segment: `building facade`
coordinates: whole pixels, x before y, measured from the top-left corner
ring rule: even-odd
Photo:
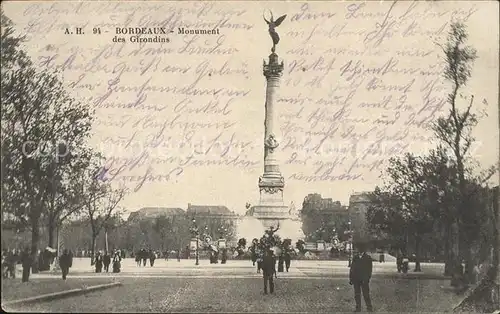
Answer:
[[[371,241],[370,233],[369,228],[367,221],[367,211],[370,206],[371,202],[371,192],[358,192],[351,195],[349,201],[349,210],[351,223],[351,227],[353,232],[353,240],[356,242],[360,241],[367,242]]]
[[[131,213],[127,219],[128,222],[137,222],[141,220],[148,219],[153,219],[157,217],[162,216],[172,217],[178,215],[184,215],[187,213],[183,209],[179,208],[157,207],[145,207]]]
[[[348,228],[349,214],[349,208],[341,204],[340,201],[335,201],[331,198],[323,198],[319,193],[314,193],[306,196],[302,205],[302,209],[300,213],[302,220],[302,224],[304,232],[309,240],[318,239],[320,238],[328,242],[334,235],[339,235],[344,236],[345,232]]]

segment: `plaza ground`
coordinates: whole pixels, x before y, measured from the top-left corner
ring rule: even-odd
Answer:
[[[263,295],[262,279],[258,278],[221,279],[215,278],[208,279],[192,278],[122,278],[122,286],[80,296],[57,300],[18,310],[49,312],[186,312],[319,312],[325,313],[340,312],[352,312],[354,306],[352,286],[342,279],[297,279],[277,278],[275,295]],[[371,283],[372,299],[376,312],[393,312],[397,313],[418,312],[436,312],[441,313],[449,311],[458,300],[456,295],[444,291],[439,287],[447,283],[437,280],[408,280],[374,279]]]
[[[121,273],[92,273],[89,259],[76,259],[67,281],[85,280],[89,285],[101,284],[104,279],[120,281],[122,286],[34,305],[16,310],[49,312],[242,312],[351,312],[354,308],[353,289],[348,282],[348,268],[346,262],[330,261],[293,261],[290,273],[278,273],[275,295],[263,295],[263,284],[261,274],[257,274],[251,262],[230,260],[227,264],[211,264],[203,259],[198,266],[194,266],[194,260],[168,260],[157,260],[154,267],[137,267],[133,259],[124,259]],[[384,264],[374,263],[374,274],[371,283],[371,293],[375,311],[399,313],[414,312],[431,312],[438,313],[449,312],[459,301],[461,297],[444,288],[450,285],[447,279],[425,279],[431,275],[438,277],[442,272],[442,264],[423,264],[423,274],[397,274],[394,263]],[[32,275],[32,281],[55,279],[60,275],[51,272]]]

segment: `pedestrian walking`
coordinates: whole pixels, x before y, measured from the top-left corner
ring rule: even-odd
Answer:
[[[222,255],[221,264],[226,264],[227,258],[227,248],[223,248],[222,251]]]
[[[385,256],[384,252],[380,252],[379,257],[379,263],[384,263],[385,261]]]
[[[402,269],[403,259],[403,254],[401,250],[398,250],[396,258],[397,269],[398,273],[401,273]]]
[[[9,277],[8,271],[9,273],[8,266],[8,262],[7,260],[8,252],[4,251],[2,253],[2,278],[5,279]]]
[[[284,254],[284,258],[285,264],[286,272],[289,272],[289,270],[291,263],[291,255],[290,250],[287,249]]]
[[[252,248],[251,254],[251,258],[253,265],[254,267],[255,265],[255,264],[257,261],[257,254],[255,250],[255,249]]]
[[[107,251],[106,251],[103,257],[103,264],[105,272],[108,272],[109,270],[109,266],[111,263],[111,257]]]
[[[403,253],[402,257],[401,268],[402,271],[405,275],[408,272],[409,268],[409,258],[408,258],[406,253]]]
[[[33,261],[32,257],[30,253],[30,249],[29,248],[25,248],[25,249],[21,255],[21,261],[23,270],[22,277],[22,282],[28,282],[32,265],[33,265]]]
[[[15,273],[17,261],[18,261],[15,254],[9,250],[4,257],[4,262],[3,260],[2,265],[4,273],[4,278],[15,278]]]
[[[283,253],[280,253],[278,259],[278,272],[283,272],[284,270],[284,258]]]
[[[116,251],[113,258],[113,273],[119,273],[121,270],[121,259],[122,259],[120,251]]]
[[[100,252],[97,252],[95,258],[95,272],[98,273],[102,272],[103,264],[103,259]]]
[[[154,261],[155,263],[156,256],[155,252],[151,250],[149,253],[150,266],[153,267],[154,265]]]
[[[260,273],[262,268],[263,268],[263,256],[260,254],[258,254],[257,258],[256,262],[257,260],[257,273]]]
[[[140,251],[139,251],[137,252],[136,252],[135,256],[135,260],[138,267],[142,266],[141,265],[141,258]]]
[[[141,256],[143,264],[144,268],[145,267],[147,262],[148,256],[148,252],[144,249],[142,249],[141,252]]]
[[[72,265],[72,257],[66,248],[63,253],[59,258],[59,265],[61,269],[62,275],[62,279],[65,280],[66,280],[67,274],[69,273],[69,269]]]
[[[366,253],[364,245],[360,244],[358,247],[360,253],[355,256],[354,257],[351,265],[349,278],[350,280],[349,284],[354,286],[354,290],[356,306],[355,312],[361,312],[361,292],[364,298],[366,307],[368,312],[372,312],[372,305],[370,295],[369,286],[369,282],[371,278],[372,274],[373,264],[371,256]]]
[[[264,255],[262,263],[262,267],[264,283],[264,294],[268,294],[268,283],[269,285],[269,291],[272,295],[274,292],[274,279],[276,276],[276,260],[274,256],[273,257],[273,253],[269,248]]]

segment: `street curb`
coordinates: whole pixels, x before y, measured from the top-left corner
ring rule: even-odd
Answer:
[[[60,298],[88,293],[113,287],[122,285],[120,281],[111,283],[86,287],[64,291],[46,294],[41,295],[18,300],[15,300],[2,303],[2,307],[9,306],[15,306],[28,304],[32,303],[48,301]]]

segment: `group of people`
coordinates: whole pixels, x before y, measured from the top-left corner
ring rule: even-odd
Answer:
[[[260,240],[254,239],[250,248],[252,255],[252,260],[254,267],[257,262],[257,270],[258,274],[262,270],[264,285],[264,294],[274,293],[275,289],[275,284],[274,279],[277,279],[276,262],[278,262],[278,272],[283,272],[283,264],[285,264],[286,270],[288,272],[291,262],[293,250],[285,240],[279,246],[273,234],[278,230],[271,227]],[[358,251],[353,257],[350,264],[349,279],[349,284],[353,286],[356,306],[355,311],[360,313],[361,309],[361,295],[363,295],[367,311],[372,313],[373,309],[371,301],[369,284],[371,279],[373,267],[373,261],[371,256],[367,253],[365,244],[359,243],[357,247]]]
[[[74,257],[83,258],[90,258],[94,255],[93,254],[94,251],[90,249],[84,249],[76,248],[74,252]],[[120,252],[122,260],[123,258],[124,260],[127,256],[127,250],[122,248],[117,248]],[[105,249],[103,248],[98,250],[105,251]]]
[[[396,259],[396,264],[398,273],[404,272],[402,273],[407,273],[409,268],[409,259],[407,255],[401,251],[400,250],[397,254]]]
[[[279,226],[275,229],[271,226],[260,239],[254,238],[249,248],[253,265],[257,264],[257,274],[262,271],[264,283],[264,294],[268,294],[268,289],[271,294],[274,294],[274,279],[277,278],[277,272],[289,271],[291,265],[292,255],[294,251],[291,245],[291,241],[287,240],[281,241],[273,235],[279,230]],[[278,269],[276,272],[276,263],[278,263]]]
[[[288,248],[284,248],[286,249],[277,256],[278,272],[282,272],[284,271],[289,272],[291,265],[292,256],[294,251]],[[261,249],[257,248],[252,250],[251,257],[253,265],[257,264],[257,273],[260,273],[263,268],[264,259],[266,250]],[[275,254],[273,250],[273,256]]]
[[[365,245],[361,244],[358,247],[358,253],[354,255],[351,263],[349,275],[349,284],[353,286],[354,290],[354,295],[356,306],[355,311],[360,313],[362,308],[361,297],[362,294],[368,312],[372,312],[373,309],[371,301],[369,284],[372,276],[373,265],[373,261],[370,255],[366,253]],[[264,251],[264,253],[260,261],[260,266],[257,266],[262,270],[264,285],[264,294],[268,294],[268,290],[273,295],[275,288],[275,284],[273,280],[277,278],[276,265],[276,257],[272,249],[268,247]]]
[[[144,249],[141,249],[135,253],[135,260],[137,264],[138,267],[140,267],[142,261],[142,266],[146,266],[148,258],[149,260],[150,266],[153,267],[156,259],[159,255],[159,252],[156,252],[150,249],[148,250]]]
[[[296,254],[292,246],[291,240],[278,241],[273,234],[279,230],[279,224],[277,229],[275,229],[271,226],[265,233],[263,237],[259,240],[256,238],[252,240],[252,244],[249,248],[253,265],[257,264],[257,274],[263,269],[264,258],[269,250],[271,250],[278,263],[278,272],[289,271],[291,265],[292,255]]]
[[[228,252],[227,248],[226,248],[219,249],[210,249],[209,254],[210,265],[211,264],[218,264],[219,256],[220,254],[221,258],[221,264],[226,264],[228,256]]]
[[[15,273],[16,265],[20,262],[20,258],[18,253],[14,249],[13,251],[9,250],[6,250],[2,251],[2,278],[15,278]]]
[[[22,282],[28,282],[31,271],[34,261],[31,251],[27,246],[23,251],[2,251],[2,278],[6,279],[9,278],[16,278],[16,268],[17,264],[21,264],[22,268]]]
[[[109,272],[109,267],[112,261],[112,269],[113,273],[119,273],[121,270],[121,266],[122,254],[120,250],[116,250],[111,254],[106,251],[103,255],[101,252],[97,252],[94,260],[95,270],[96,273],[100,273],[103,272],[103,267],[105,272]]]

